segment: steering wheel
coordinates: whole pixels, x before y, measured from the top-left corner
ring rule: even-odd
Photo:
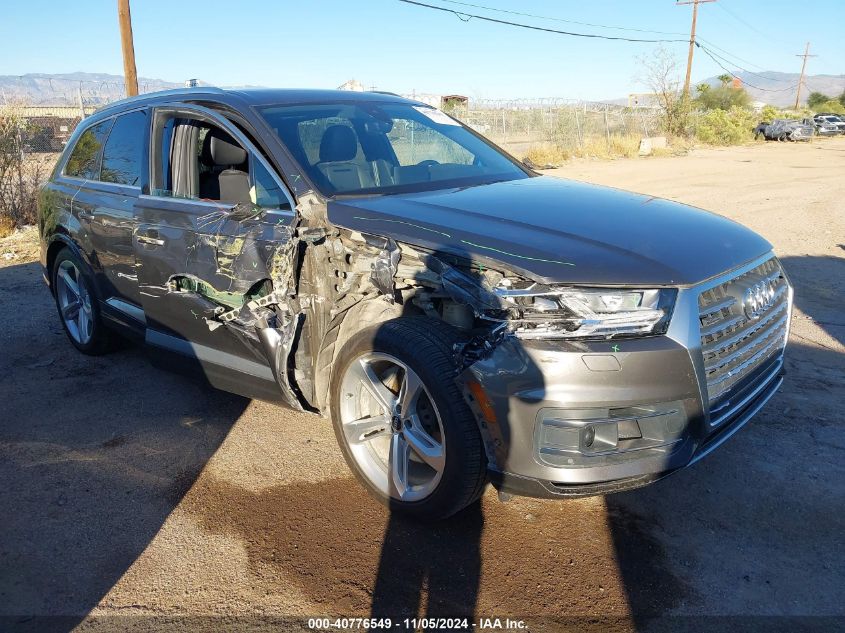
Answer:
[[[431,159],[427,159],[417,163],[417,166],[424,166],[428,167],[437,165],[441,165],[438,161]]]

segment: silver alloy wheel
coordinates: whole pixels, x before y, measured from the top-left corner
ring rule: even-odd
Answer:
[[[421,501],[432,493],[440,481],[445,465],[445,436],[441,417],[430,394],[417,374],[403,362],[390,355],[378,352],[368,352],[354,359],[347,369],[341,382],[341,400],[339,406],[343,436],[348,448],[360,470],[373,486],[387,496],[405,502]]]
[[[60,265],[56,277],[56,290],[59,308],[62,318],[69,333],[76,342],[85,346],[92,338],[94,321],[93,317],[92,300],[85,283],[79,270],[71,260],[63,260]]]

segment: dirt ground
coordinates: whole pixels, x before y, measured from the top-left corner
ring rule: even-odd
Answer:
[[[752,423],[718,451],[695,466],[639,491],[574,501],[513,500],[504,504],[489,490],[480,507],[437,527],[414,525],[389,517],[349,476],[327,421],[212,390],[193,380],[151,367],[143,350],[129,345],[105,357],[85,358],[68,344],[40,276],[31,231],[0,241],[0,482],[0,630],[201,628],[208,630],[295,626],[285,617],[390,615],[394,620],[418,614],[524,618],[533,630],[566,626],[650,630],[700,627],[700,616],[826,616],[840,619],[809,621],[824,630],[845,626],[845,511],[845,428],[840,414],[845,388],[845,138],[810,144],[770,144],[697,151],[686,157],[574,163],[553,173],[677,200],[722,213],[762,233],[773,243],[797,289],[785,386]],[[773,628],[783,620],[732,620],[731,628]],[[808,623],[792,621],[792,631]]]

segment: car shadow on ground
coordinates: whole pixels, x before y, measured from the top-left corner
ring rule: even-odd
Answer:
[[[843,587],[840,536],[845,530],[845,470],[838,403],[845,400],[845,357],[838,352],[801,344],[791,344],[787,356],[788,377],[781,391],[747,427],[701,463],[643,489],[595,499],[498,503],[489,491],[480,505],[434,526],[403,521],[375,503],[351,477],[315,482],[299,482],[252,491],[200,471],[244,410],[247,401],[150,367],[137,347],[96,359],[81,357],[65,339],[36,263],[0,269],[0,318],[17,326],[0,330],[0,396],[7,413],[0,429],[0,501],[6,509],[0,555],[0,609],[5,628],[68,630],[91,610],[145,549],[177,504],[209,532],[236,536],[245,549],[255,585],[270,595],[295,587],[320,614],[368,616],[378,600],[397,616],[425,608],[432,614],[474,613],[476,617],[515,616],[537,624],[531,630],[581,629],[589,623],[643,631],[717,628],[700,619],[700,614],[836,615]],[[741,619],[724,625],[746,630],[755,622]],[[836,262],[827,264],[822,279],[829,279]],[[31,616],[66,615],[52,622]],[[14,300],[27,295],[26,311]]]
[[[819,326],[838,342],[845,345],[845,315],[842,310],[845,303],[845,245],[839,244],[843,252],[841,257],[824,256],[784,257],[781,261],[795,289],[795,307]]]
[[[73,348],[61,328],[51,295],[42,282],[39,263],[0,268],[0,318],[5,324],[0,335],[0,398],[4,413],[0,427],[0,505],[4,509],[0,563],[0,628],[7,630],[70,630],[93,608],[144,551],[250,401],[205,387],[200,381],[156,370],[147,362],[142,349],[128,344],[103,357],[85,357]]]
[[[845,590],[841,570],[845,560],[836,541],[845,529],[845,517],[836,509],[845,506],[845,467],[841,458],[845,445],[838,403],[845,401],[845,354],[793,343],[786,354],[787,375],[782,389],[749,424],[703,461],[644,488],[605,497],[609,528],[614,545],[615,559],[637,631],[750,630],[831,630],[841,627],[843,614],[839,597]]]
[[[661,630],[660,614],[725,614],[744,617],[712,623],[717,627],[764,631],[787,624],[794,630],[821,630],[842,627],[842,610],[837,596],[845,592],[845,581],[839,572],[845,563],[835,540],[845,529],[845,519],[836,509],[845,506],[845,471],[841,458],[845,444],[842,440],[841,403],[845,401],[845,354],[822,342],[811,343],[797,319],[809,319],[838,343],[845,343],[845,320],[841,311],[845,288],[845,257],[786,257],[781,260],[794,286],[796,312],[785,360],[786,376],[782,388],[766,407],[741,431],[703,461],[647,488],[606,497],[617,560],[638,630]],[[669,620],[671,630],[696,630],[707,622],[699,619],[682,618]],[[643,561],[659,553],[668,563],[657,575]],[[746,616],[804,616],[791,622]]]

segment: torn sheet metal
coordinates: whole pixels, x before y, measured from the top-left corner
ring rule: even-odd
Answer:
[[[238,205],[234,209],[219,207],[202,216],[191,218],[191,225],[185,226],[181,217],[174,214],[165,221],[159,214],[155,224],[144,225],[140,230],[154,232],[161,237],[162,246],[148,251],[141,277],[148,282],[139,286],[146,306],[171,329],[197,343],[238,355],[243,353],[259,362],[268,364],[287,402],[295,408],[303,408],[294,386],[288,376],[289,357],[300,318],[296,295],[294,274],[299,246],[295,217],[264,212],[254,205]]]
[[[394,280],[400,258],[400,251],[393,238],[386,238],[384,247],[380,250],[376,259],[372,264],[372,270],[370,278],[377,289],[389,302],[395,301],[395,284]]]

